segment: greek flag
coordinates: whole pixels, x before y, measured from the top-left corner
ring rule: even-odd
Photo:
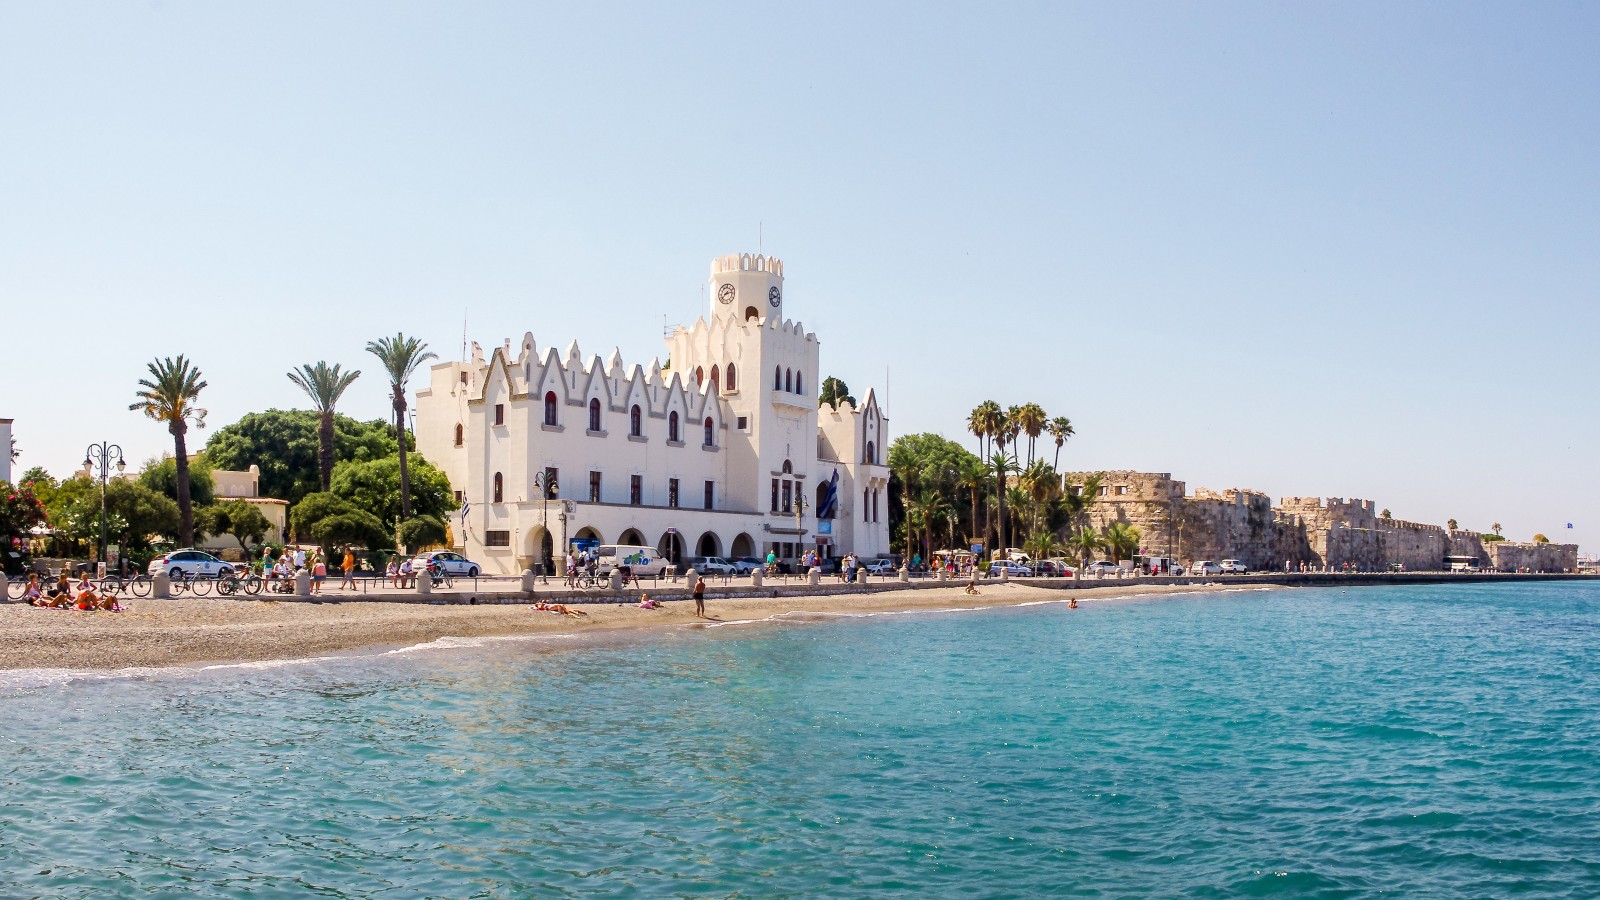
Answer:
[[[470,500],[463,498],[463,504],[459,512],[460,521],[463,527],[466,527],[467,518],[470,512]]]
[[[835,517],[838,503],[838,496],[839,474],[837,468],[835,468],[829,481],[826,493],[816,515],[818,519],[831,519]]]

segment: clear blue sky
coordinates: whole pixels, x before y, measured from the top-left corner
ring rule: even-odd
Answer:
[[[976,402],[1038,402],[1077,425],[1062,466],[1170,471],[1194,487],[1254,487],[1275,495],[1365,496],[1405,518],[1485,529],[1498,519],[1511,537],[1600,535],[1595,358],[1600,255],[1600,5],[1367,3],[724,6],[559,4],[27,3],[0,2],[0,307],[4,312],[0,416],[15,417],[22,464],[68,473],[90,440],[115,439],[138,461],[171,448],[164,430],[125,409],[149,358],[187,352],[205,372],[213,428],[254,409],[303,405],[284,371],[323,358],[366,370],[344,405],[353,416],[382,416],[385,390],[364,342],[397,329],[422,336],[446,357],[459,353],[463,320],[486,347],[531,329],[538,341],[646,361],[660,351],[661,320],[692,321],[711,257],[763,246],[787,262],[788,310],[820,335],[825,369],[861,392],[891,376],[893,429],[957,436]]]

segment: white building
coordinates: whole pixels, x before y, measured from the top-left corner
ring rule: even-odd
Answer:
[[[817,409],[821,378],[817,337],[784,316],[783,263],[774,258],[746,254],[721,257],[710,264],[710,315],[667,336],[668,361],[626,366],[618,354],[584,359],[575,341],[562,353],[537,347],[530,333],[514,348],[509,339],[486,359],[475,344],[471,361],[434,365],[429,385],[415,395],[417,449],[446,473],[465,505],[451,524],[456,545],[492,572],[510,574],[544,565],[576,539],[655,546],[674,560],[693,555],[764,556],[770,550],[789,560],[819,545],[826,554],[874,556],[889,552],[886,455],[887,423],[871,390],[857,406]]]
[[[12,479],[12,428],[14,419],[0,419],[0,482],[10,483]]]

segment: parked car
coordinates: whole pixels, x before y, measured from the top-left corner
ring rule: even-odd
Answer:
[[[751,574],[755,570],[763,568],[763,562],[757,558],[748,556],[735,559],[731,563],[734,574],[743,576]]]
[[[1033,573],[1028,567],[1020,563],[1009,561],[995,561],[990,564],[988,571],[988,577],[998,577],[1003,570],[1008,577],[1032,577]]]
[[[693,557],[688,564],[689,568],[700,574],[731,575],[736,571],[735,565],[720,557]]]
[[[1122,567],[1109,561],[1102,560],[1091,563],[1085,570],[1086,574],[1098,576],[1112,575],[1121,574]]]
[[[1071,577],[1074,573],[1072,568],[1056,561],[1046,560],[1039,563],[1036,569],[1036,574],[1043,577]]]
[[[163,571],[171,578],[187,577],[192,576],[215,578],[234,574],[235,567],[206,552],[194,549],[182,549],[173,551],[152,560],[147,571],[152,576]]]
[[[868,574],[875,575],[890,575],[895,573],[896,569],[892,561],[887,559],[879,559],[868,562],[864,565],[864,569]]]
[[[1222,574],[1222,567],[1216,561],[1196,561],[1190,569],[1190,574],[1206,576]]]
[[[436,563],[443,572],[452,576],[477,577],[481,571],[480,565],[453,551],[431,551],[417,555],[412,561],[413,569],[418,572],[426,571],[431,563]]]
[[[1220,565],[1220,570],[1221,574],[1237,574],[1239,575],[1248,574],[1248,568],[1245,564],[1238,560],[1232,559],[1224,559]]]

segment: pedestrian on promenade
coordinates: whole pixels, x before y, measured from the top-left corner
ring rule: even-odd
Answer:
[[[327,570],[326,563],[320,551],[313,553],[312,585],[311,589],[313,594],[320,594],[321,588],[327,577]]]
[[[347,587],[351,590],[355,590],[357,586],[354,580],[355,559],[351,546],[346,546],[341,566],[343,577],[339,588],[343,589]]]
[[[705,585],[705,579],[697,574],[696,582],[693,588],[693,596],[695,603],[695,614],[700,617],[705,617],[705,607],[704,603]]]

